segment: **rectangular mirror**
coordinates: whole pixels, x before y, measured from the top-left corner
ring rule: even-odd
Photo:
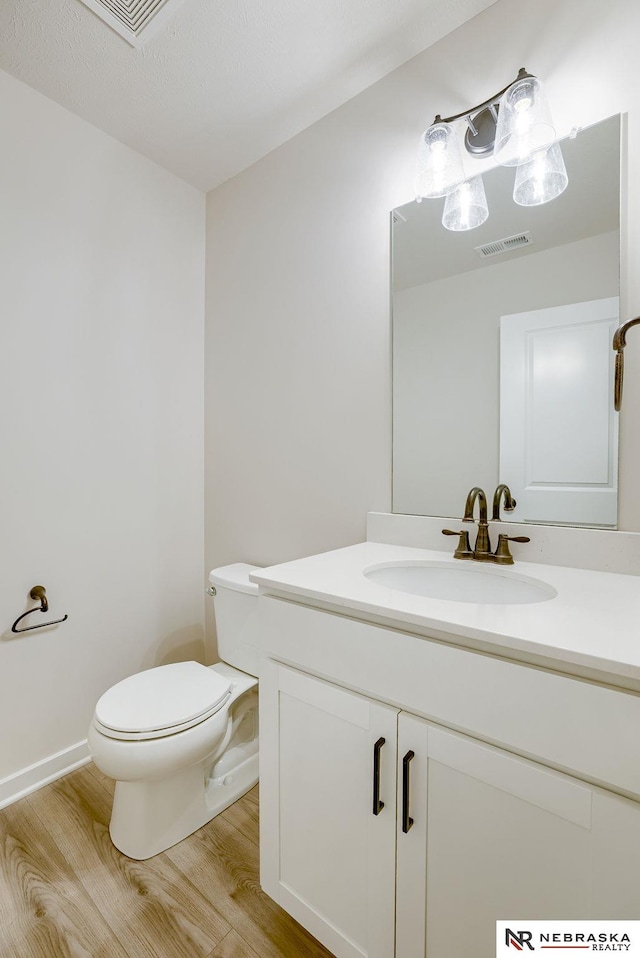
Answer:
[[[613,330],[619,325],[620,249],[620,116],[615,116],[560,142],[568,176],[568,188],[553,201],[537,206],[518,206],[512,199],[515,169],[496,167],[483,173],[490,216],[480,228],[454,233],[441,226],[444,199],[410,203],[392,212],[393,404],[393,512],[409,515],[461,516],[468,489],[479,484],[490,497],[498,483],[508,483],[518,504],[509,520],[616,528],[618,419],[613,407]]]

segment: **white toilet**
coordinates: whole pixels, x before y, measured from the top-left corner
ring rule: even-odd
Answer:
[[[113,845],[130,858],[142,860],[160,853],[200,828],[256,784],[258,780],[258,653],[256,631],[258,587],[247,578],[255,566],[240,563],[213,570],[209,578],[213,587],[220,662],[208,668],[193,661],[156,667],[126,678],[107,691],[98,701],[88,735],[89,750],[97,767],[116,782],[110,829]]]

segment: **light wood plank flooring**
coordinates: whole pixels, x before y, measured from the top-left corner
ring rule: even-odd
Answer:
[[[331,954],[260,890],[258,873],[258,791],[257,787],[203,828],[168,851],[145,862],[135,862],[120,854],[112,845],[108,833],[113,783],[90,764],[0,811],[0,958],[331,958]]]

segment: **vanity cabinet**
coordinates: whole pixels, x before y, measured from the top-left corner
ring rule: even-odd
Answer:
[[[510,717],[510,696],[493,682],[489,693],[477,683],[491,657],[421,639],[390,629],[262,596],[266,652],[261,673],[261,878],[264,889],[339,958],[463,958],[472,952],[480,958],[494,958],[496,919],[639,919],[640,803],[601,786],[607,774],[615,787],[631,782],[630,761],[619,738],[628,708],[638,708],[638,697],[514,663],[493,662],[509,668],[511,682],[523,681],[512,702],[533,691],[526,678],[538,683],[539,730],[526,744],[537,753],[515,754],[525,740]],[[582,778],[550,766],[574,741],[589,733],[589,715],[570,714],[557,730],[555,755],[544,722],[546,681],[568,683],[557,688],[573,706],[572,696],[596,695],[591,704],[609,740],[591,738],[573,760],[586,766]],[[464,696],[455,688],[464,681],[464,670],[451,671],[449,653],[469,658],[466,674],[475,676]],[[417,674],[424,688],[423,700],[412,697],[410,677]],[[494,718],[494,742],[479,741],[481,731]],[[406,675],[405,701],[396,677]]]
[[[471,953],[490,958],[495,954],[495,920],[531,918],[567,919],[591,916],[593,832],[592,790],[583,784],[499,750],[429,724],[415,717],[401,712],[398,731],[399,756],[412,755],[407,803],[411,824],[399,822],[397,836],[397,957],[407,958],[461,958]],[[403,801],[404,784],[399,776],[399,802]]]
[[[273,718],[267,721],[265,738],[261,738],[262,764],[265,770],[261,783],[261,878],[264,890],[340,958],[389,958],[394,952],[397,710],[275,663],[268,663],[261,678],[269,701],[264,705]]]

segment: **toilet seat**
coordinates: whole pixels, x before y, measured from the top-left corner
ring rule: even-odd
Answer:
[[[146,740],[168,736],[200,724],[222,708],[230,696],[232,684],[228,678],[196,662],[182,662],[150,669],[126,678],[105,692],[96,705],[94,723],[97,730],[107,737],[120,740]]]

